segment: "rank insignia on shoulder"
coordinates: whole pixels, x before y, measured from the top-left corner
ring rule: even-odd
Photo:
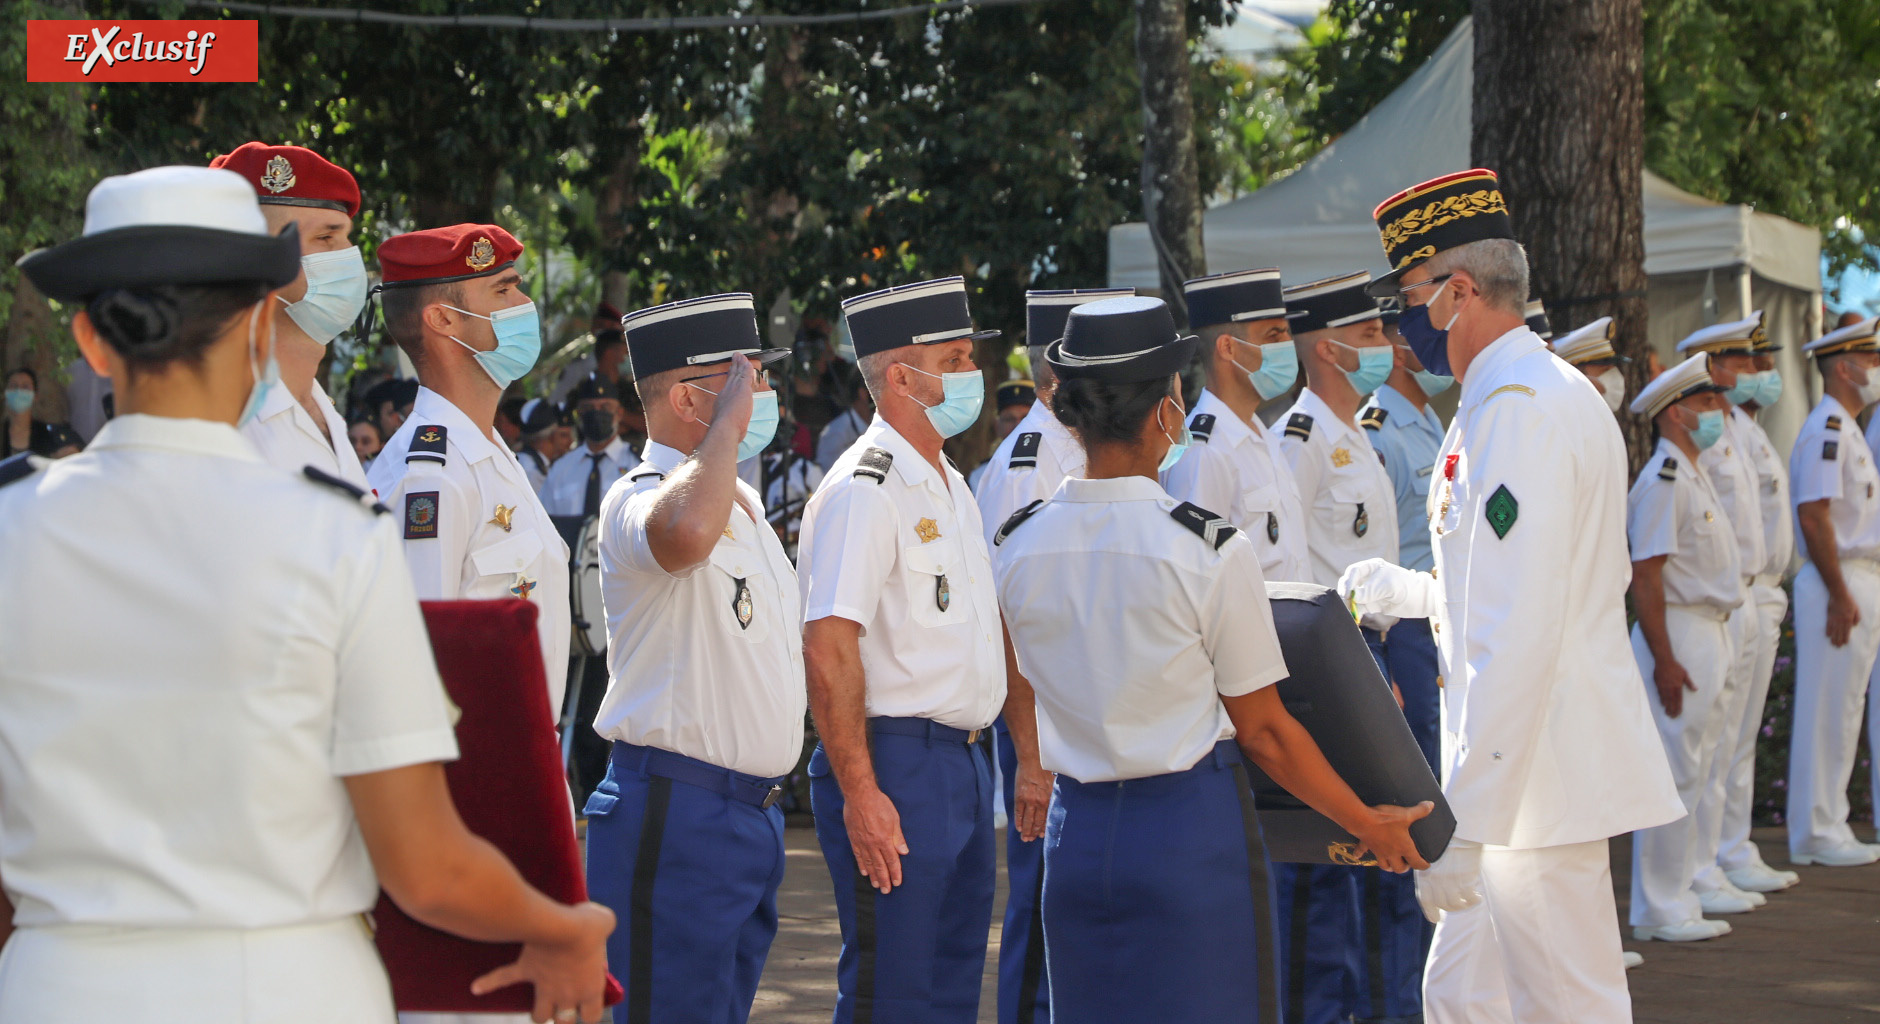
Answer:
[[[626,473],[627,479],[631,482],[637,484],[641,479],[651,478],[663,481],[665,474],[648,464],[642,463],[640,467]]]
[[[1499,539],[1504,539],[1515,523],[1518,515],[1518,503],[1505,484],[1497,487],[1484,506],[1485,517]]]
[[[1360,426],[1366,429],[1374,431],[1380,430],[1388,417],[1388,411],[1380,406],[1374,406],[1365,412],[1360,421]]]
[[[1829,430],[1839,431],[1842,427],[1842,423],[1841,418],[1837,415],[1831,415],[1826,418],[1825,428]]]
[[[420,425],[415,432],[406,457],[406,462],[425,461],[446,462],[446,450],[447,428],[441,425]]]
[[[1285,436],[1292,437],[1303,441],[1309,438],[1314,422],[1310,415],[1303,413],[1294,413],[1289,418],[1284,431]]]
[[[878,447],[870,447],[860,456],[852,477],[871,479],[878,484],[885,483],[887,473],[892,465],[894,457],[888,450]]]
[[[1216,423],[1216,415],[1203,413],[1195,415],[1190,421],[1189,428],[1194,440],[1201,443],[1208,443]]]
[[[404,519],[404,539],[430,539],[438,536],[439,506],[437,491],[410,492],[405,496]]]
[[[369,508],[376,514],[383,514],[389,511],[384,505],[369,496],[369,492],[348,481],[328,473],[314,466],[303,466],[303,474],[306,479],[330,488],[348,496]],[[5,464],[0,463],[0,471],[4,470]]]
[[[996,532],[994,538],[994,547],[1000,546],[1009,535],[1033,515],[1045,504],[1045,499],[1037,499],[1015,511],[1001,526]]]
[[[1670,481],[1675,480],[1677,475],[1678,465],[1676,458],[1666,457],[1661,465],[1658,475],[1660,479]]]
[[[26,451],[0,461],[0,488],[31,476],[45,463],[42,458]]]
[[[1183,502],[1170,511],[1170,515],[1179,523],[1218,550],[1237,532],[1236,528],[1214,513],[1187,502]]]
[[[1832,461],[1836,459],[1838,455],[1838,441],[1833,439],[1823,441],[1822,452],[1822,459],[1826,461]]]
[[[1024,432],[1016,438],[1008,465],[1013,468],[1035,468],[1041,446],[1042,436],[1041,432]]]

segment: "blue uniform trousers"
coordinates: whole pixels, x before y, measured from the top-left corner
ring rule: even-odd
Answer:
[[[1358,980],[1361,923],[1359,917],[1358,882],[1361,872],[1377,870],[1332,865],[1275,863],[1273,867],[1279,935],[1279,959],[1285,1024],[1345,1024],[1350,1018]]]
[[[781,780],[758,779],[666,751],[614,743],[606,776],[587,802],[587,878],[590,897],[614,910],[618,923],[608,942],[609,967],[625,986],[626,1000],[612,1011],[618,1024],[741,1024],[748,1020],[762,969],[778,925],[776,896],[784,871],[783,817],[780,807],[760,807],[761,794]]]
[[[994,725],[1005,804],[1009,818],[1006,840],[1008,875],[1008,896],[1002,928],[999,958],[998,1005],[998,1024],[1045,1024],[1051,1020],[1048,981],[1042,928],[1043,838],[1030,842],[1021,840],[1013,808],[1017,764],[1015,747],[1001,720]]]
[[[817,835],[832,878],[843,943],[839,961],[835,1024],[973,1024],[976,1020],[996,882],[996,857],[991,764],[986,742],[963,743],[965,733],[920,719],[870,719],[874,765],[878,785],[895,804],[909,854],[901,858],[903,883],[882,896],[857,870],[843,819],[844,799],[822,747],[816,748],[809,765]]]

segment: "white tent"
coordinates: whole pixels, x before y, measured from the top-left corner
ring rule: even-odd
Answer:
[[[1408,185],[1470,166],[1473,24],[1466,18],[1420,70],[1349,130],[1290,175],[1258,191],[1215,206],[1204,215],[1204,240],[1210,273],[1277,265],[1292,284],[1364,268],[1380,274],[1387,270],[1371,213],[1378,201]],[[1717,203],[1686,193],[1648,171],[1644,175],[1644,237],[1649,284],[1650,342],[1669,366],[1676,341],[1702,326],[1765,309],[1770,336],[1784,346],[1781,365],[1792,386],[1763,421],[1784,452],[1819,390],[1799,353],[1800,341],[1820,334],[1820,238],[1816,230],[1743,206]],[[1109,284],[1157,291],[1160,281],[1146,224],[1114,225],[1109,234]]]

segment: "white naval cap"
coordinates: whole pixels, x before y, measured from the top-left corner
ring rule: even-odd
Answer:
[[[1617,360],[1618,356],[1612,344],[1613,317],[1603,316],[1553,340],[1551,344],[1555,354],[1564,361],[1576,366],[1588,363]]]
[[[1650,380],[1630,405],[1632,413],[1654,417],[1679,400],[1705,391],[1720,391],[1709,371],[1709,355],[1699,353]]]
[[[1532,298],[1525,303],[1523,316],[1527,326],[1546,341],[1555,337],[1544,307],[1542,300],[1538,298]]]
[[[1803,352],[1816,358],[1853,352],[1880,352],[1880,338],[1875,337],[1880,328],[1880,317],[1870,317],[1853,324],[1834,330],[1803,346]]]
[[[1692,333],[1677,344],[1676,351],[1680,353],[1747,354],[1765,350],[1764,311],[1755,309],[1749,317],[1739,320],[1715,324]]]

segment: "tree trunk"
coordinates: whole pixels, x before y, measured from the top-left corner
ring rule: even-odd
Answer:
[[[1198,171],[1185,4],[1183,0],[1135,0],[1136,42],[1143,108],[1143,144],[1142,183],[1144,214],[1156,249],[1162,293],[1181,325],[1187,322],[1181,282],[1207,272],[1202,232],[1202,203]]]
[[[1625,369],[1631,396],[1647,379],[1647,311],[1642,228],[1643,114],[1643,33],[1641,0],[1474,0],[1473,158],[1477,165],[1497,171],[1518,237],[1527,248],[1534,291],[1543,301],[1556,336],[1606,314],[1614,318],[1616,350],[1633,361]],[[1620,416],[1635,472],[1649,453],[1649,424],[1627,413]]]

